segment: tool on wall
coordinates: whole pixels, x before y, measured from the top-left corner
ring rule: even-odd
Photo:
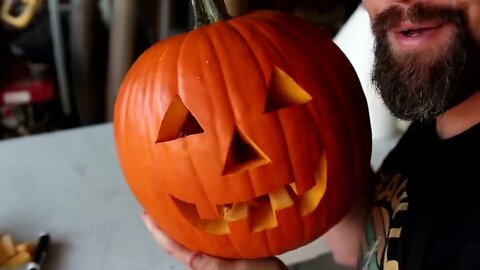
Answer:
[[[1,11],[1,17],[4,22],[16,28],[23,29],[27,27],[31,22],[36,12],[37,12],[43,1],[41,0],[20,0],[23,6],[21,11],[16,15],[13,14],[14,9],[16,0],[4,0]]]

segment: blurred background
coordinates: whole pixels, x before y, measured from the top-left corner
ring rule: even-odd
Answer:
[[[50,136],[33,136],[26,140],[15,140],[3,143],[0,158],[0,178],[3,182],[0,191],[0,216],[15,212],[15,219],[2,218],[5,223],[13,222],[12,228],[26,235],[40,222],[46,227],[54,227],[59,238],[76,246],[75,252],[65,252],[54,263],[67,265],[79,260],[84,265],[110,265],[99,269],[132,269],[129,265],[150,263],[152,258],[156,258],[158,249],[153,243],[145,245],[150,238],[137,218],[129,217],[138,210],[126,187],[120,184],[122,176],[116,160],[110,125],[102,127],[58,134],[52,132],[96,125],[111,122],[113,109],[118,89],[124,76],[135,59],[150,46],[165,38],[189,31],[193,28],[193,15],[190,0],[0,0],[0,140],[46,133]],[[370,80],[370,73],[373,61],[373,38],[371,34],[368,15],[358,0],[225,0],[231,15],[236,16],[255,10],[266,9],[280,10],[304,18],[327,31],[349,59],[358,74],[369,105],[373,139],[390,138],[406,125],[393,119],[372,87]],[[328,269],[335,270],[344,269],[334,264],[322,240],[282,256],[286,262],[303,262],[291,265],[292,270]],[[376,140],[372,159],[375,170],[394,141]],[[109,254],[128,254],[109,261],[102,256],[88,257],[92,250]],[[44,193],[33,193],[20,201],[17,196],[35,188]],[[119,203],[127,206],[125,213],[114,215]],[[137,250],[124,242],[136,238]],[[89,216],[78,222],[69,215]],[[144,232],[142,239],[138,239],[137,228]],[[94,211],[85,206],[95,204]],[[48,269],[69,269],[61,266]],[[91,232],[81,226],[92,227]],[[44,216],[58,218],[50,220]],[[169,269],[180,269],[170,265]],[[129,232],[127,238],[122,232]],[[61,254],[61,248],[54,250]]]
[[[167,37],[191,30],[193,26],[193,16],[190,0],[0,0],[1,11],[0,26],[0,140],[4,139],[104,123],[112,120],[112,112],[117,91],[123,77],[132,63],[143,51],[156,42]],[[239,15],[253,10],[266,9],[282,10],[304,18],[325,29],[334,37],[358,7],[360,0],[256,0],[226,0],[231,15]]]

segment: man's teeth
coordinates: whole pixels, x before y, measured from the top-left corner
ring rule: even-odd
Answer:
[[[408,31],[404,31],[403,33],[405,36],[412,37],[416,37],[420,35],[421,31],[422,30],[406,30]]]

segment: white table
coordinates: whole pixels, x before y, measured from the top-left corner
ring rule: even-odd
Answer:
[[[52,133],[4,141],[0,141],[0,234],[7,233],[12,234],[15,240],[35,240],[38,233],[46,229],[51,233],[53,242],[44,269],[53,270],[86,269],[90,270],[111,269],[120,270],[165,269],[176,270],[185,268],[168,257],[156,244],[146,230],[140,218],[142,210],[126,185],[120,170],[115,151],[111,123],[96,126]],[[289,265],[312,258],[329,251],[321,238],[314,242],[297,250],[282,255],[279,257]],[[372,161],[375,168],[395,142],[396,138],[374,142],[374,156]]]

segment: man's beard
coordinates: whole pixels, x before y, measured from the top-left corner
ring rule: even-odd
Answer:
[[[373,84],[394,116],[406,120],[430,120],[463,101],[480,88],[480,75],[478,70],[480,66],[480,47],[469,30],[466,15],[463,11],[440,7],[430,7],[420,3],[413,6],[406,11],[397,6],[393,6],[375,18],[372,25],[372,29],[376,39],[374,48],[375,54],[375,59],[372,77]],[[427,62],[424,58],[429,55],[419,55],[423,52],[405,53],[397,55],[393,52],[387,37],[387,32],[407,18],[415,23],[433,19],[439,19],[446,24],[452,25],[455,29],[455,34],[450,43],[442,55],[431,55]]]

